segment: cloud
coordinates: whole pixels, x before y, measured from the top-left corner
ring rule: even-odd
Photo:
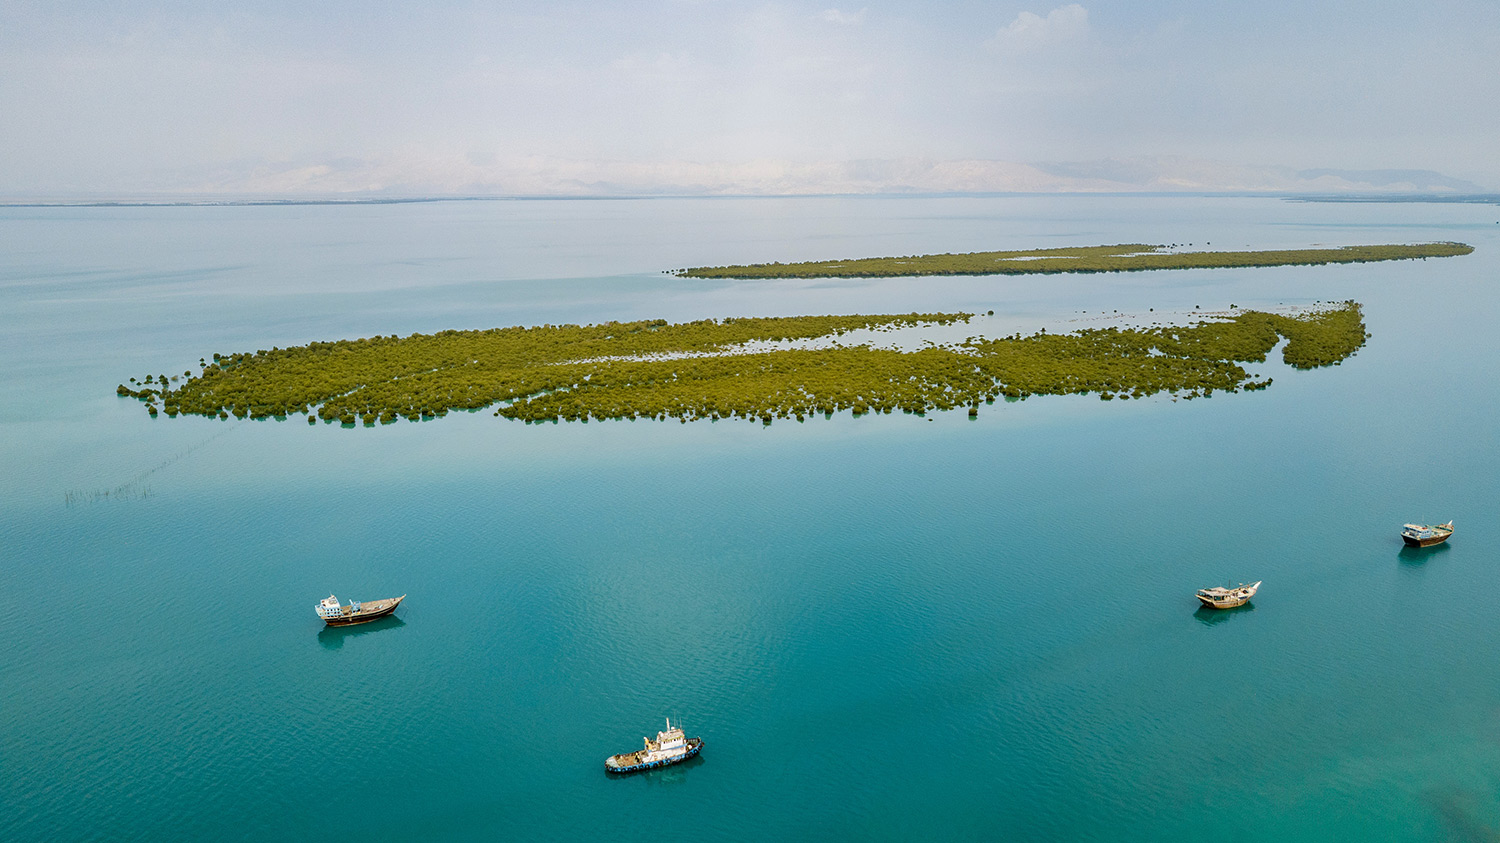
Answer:
[[[1400,22],[1289,0],[1250,4],[1189,4],[1128,0],[1105,8],[1080,0],[871,6],[689,0],[476,4],[469,0],[431,0],[419,12],[385,4],[352,27],[339,7],[258,2],[189,13],[179,4],[126,0],[78,15],[61,4],[25,4],[26,14],[8,14],[0,2],[0,195],[188,189],[198,185],[273,191],[534,192],[616,186],[621,190],[865,190],[893,184],[944,190],[950,184],[1078,187],[1085,183],[1245,186],[1379,180],[1447,189],[1426,174],[1354,174],[1376,169],[1434,170],[1500,186],[1500,159],[1492,154],[1500,110],[1475,105],[1500,100],[1500,76],[1489,71],[1500,48],[1500,2],[1448,0]],[[1299,179],[1255,168],[1239,173],[1174,165],[1163,172],[1137,163],[1151,156],[1340,169]],[[997,167],[985,161],[1114,162],[1068,175]],[[902,164],[899,177],[863,178],[887,165],[843,169],[819,162],[960,161],[931,171]]]
[[[866,16],[868,9],[863,7],[857,12],[844,12],[836,8],[832,8],[824,11],[818,15],[819,19],[833,24],[846,26],[862,24]]]
[[[1044,17],[1028,11],[1023,11],[1008,25],[1000,29],[987,44],[995,49],[1006,51],[1034,51],[1061,45],[1078,43],[1084,40],[1089,32],[1088,11],[1077,3],[1055,8]]]

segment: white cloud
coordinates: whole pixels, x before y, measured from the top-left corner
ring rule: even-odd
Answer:
[[[1500,75],[1489,72],[1500,49],[1500,4],[1492,0],[1444,0],[1424,16],[1395,22],[1295,0],[1263,0],[1255,4],[1188,4],[1122,0],[1104,11],[1081,0],[987,3],[869,6],[690,0],[475,4],[470,0],[430,0],[419,13],[386,4],[353,29],[339,8],[262,2],[187,14],[177,5],[127,0],[84,15],[36,3],[19,15],[0,4],[0,195],[213,188],[274,191],[531,192],[554,190],[864,190],[866,183],[944,188],[948,183],[1047,185],[1062,177],[971,162],[1082,161],[1167,156],[1351,170],[1430,169],[1500,186],[1500,161],[1492,153],[1500,111],[1474,104],[1500,101]],[[1148,168],[1140,183],[1257,185],[1286,179],[1173,166],[1165,176]],[[819,162],[961,161],[874,179]],[[1126,176],[1108,172],[1070,175],[1057,189]],[[785,166],[702,163],[751,161],[785,162]]]
[[[1023,51],[1038,50],[1065,44],[1078,43],[1087,37],[1089,30],[1088,11],[1077,3],[1052,9],[1045,17],[1024,10],[1008,25],[1000,29],[988,44],[996,49]]]
[[[868,9],[863,7],[857,12],[844,12],[836,8],[824,10],[818,17],[823,21],[845,26],[862,24],[866,16]]]

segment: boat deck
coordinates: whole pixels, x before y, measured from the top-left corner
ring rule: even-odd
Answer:
[[[321,608],[319,613],[328,626],[344,626],[367,623],[391,615],[404,599],[406,595],[394,598],[386,598],[361,602],[359,611],[353,613],[348,606],[341,607],[340,613],[336,615],[323,615]]]
[[[647,753],[646,749],[610,756],[605,763],[607,769],[623,772],[642,764]],[[697,755],[703,745],[700,738],[689,738],[687,742],[686,752],[669,760],[660,760],[654,763],[652,767],[669,765],[684,761]]]
[[[356,616],[384,610],[400,602],[402,598],[387,598],[373,601],[362,601],[360,611],[352,614],[352,616]]]

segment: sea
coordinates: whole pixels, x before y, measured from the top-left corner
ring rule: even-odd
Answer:
[[[1379,841],[1500,839],[1500,395],[1500,206],[1478,203],[1300,202],[1271,197],[1028,195],[447,201],[400,203],[0,208],[0,834],[6,841],[393,840],[676,840]],[[964,335],[1053,331],[1245,308],[1292,309],[1351,299],[1362,303],[1371,339],[1342,365],[1296,372],[1275,356],[1252,369],[1275,380],[1265,391],[1187,400],[1036,397],[958,412],[746,422],[625,421],[524,425],[483,411],[374,427],[149,415],[114,389],[132,377],[195,371],[200,357],[380,334],[634,319],[958,311],[976,314]],[[705,265],[1127,243],[1217,250],[1440,241],[1472,243],[1471,256],[1375,264],[1076,275],[757,281],[678,278],[668,270]],[[602,762],[664,728],[667,716],[705,743],[698,759],[661,770],[612,778]],[[313,606],[332,592],[345,602],[408,595],[394,618],[358,628],[325,629]],[[1264,581],[1250,606],[1221,613],[1197,608],[1198,587]],[[1454,520],[1446,546],[1405,550],[1400,525]]]

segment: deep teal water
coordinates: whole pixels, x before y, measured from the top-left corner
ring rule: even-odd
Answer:
[[[299,839],[342,832],[374,839],[995,839],[1478,840],[1500,837],[1500,626],[1490,593],[1500,570],[1496,365],[1500,360],[1500,212],[1488,205],[1302,205],[1269,199],[1014,197],[1009,198],[470,202],[396,206],[0,209],[0,810],[7,840]],[[629,422],[525,426],[478,413],[377,428],[150,418],[112,389],[131,375],[182,371],[207,354],[370,334],[626,318],[995,309],[990,328],[1075,325],[1080,311],[1274,306],[1350,298],[1363,302],[1373,339],[1343,366],[1303,373],[1269,363],[1270,390],[1187,402],[1050,398],[997,404],[980,412],[772,424]],[[1468,258],[1362,266],[1200,271],[1033,279],[962,278],[770,283],[673,280],[659,270],[689,265],[1134,241],[1269,247],[1441,239],[1475,244]],[[605,778],[603,757],[634,747],[670,713],[707,742],[697,762],[622,779]],[[322,629],[311,607],[331,590],[344,599],[410,594],[396,620],[340,632]],[[1265,580],[1252,607],[1227,614],[1195,612],[1191,591],[1211,582]],[[1400,523],[1454,519],[1452,546],[1417,554],[1400,548]]]

